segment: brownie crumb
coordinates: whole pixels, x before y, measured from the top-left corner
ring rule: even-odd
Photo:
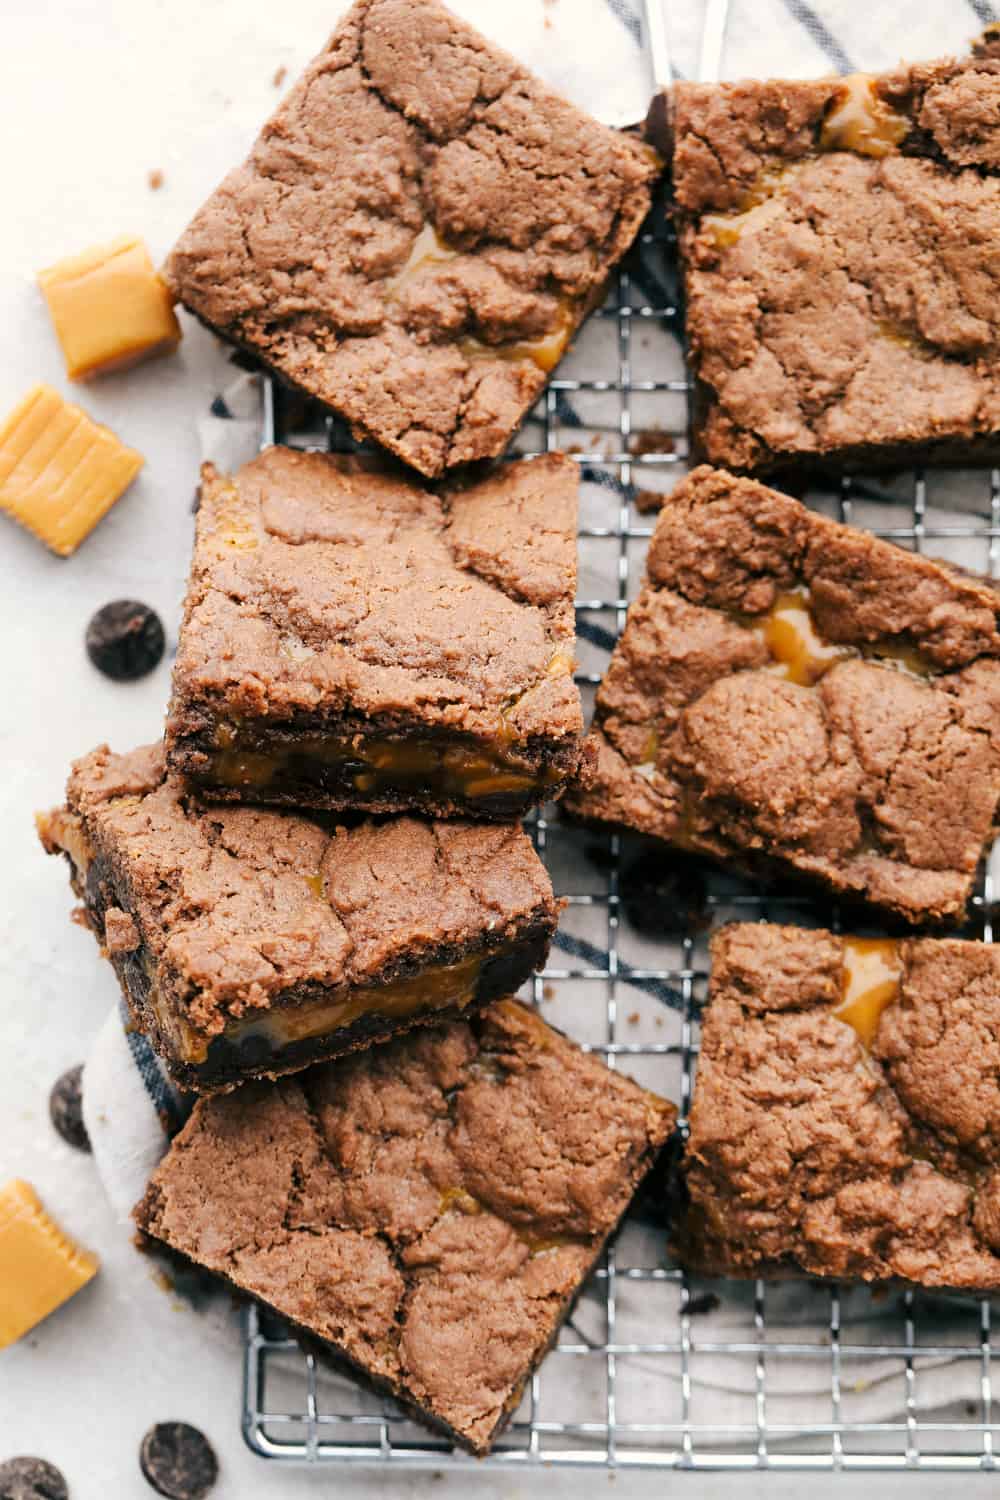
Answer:
[[[287,76],[287,67],[281,64],[275,71],[272,78],[272,85],[276,88],[281,87]]]
[[[648,514],[659,510],[663,505],[668,497],[665,493],[647,489],[639,489],[634,496],[634,503],[637,510],[640,514]]]
[[[638,1025],[640,1018],[640,1013],[637,1011],[632,1011],[627,1017],[627,1023],[632,1026]]]
[[[542,995],[544,1000],[550,1001],[555,998],[556,991],[554,986],[549,983],[545,983],[542,988]]]
[[[636,457],[655,453],[660,454],[672,454],[675,450],[675,440],[656,426],[633,434],[628,441],[629,452]]]
[[[147,178],[148,185],[151,190],[156,191],[163,187],[165,180],[164,172],[160,169],[153,169],[149,171]]]

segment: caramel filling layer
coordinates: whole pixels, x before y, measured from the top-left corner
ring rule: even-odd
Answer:
[[[562,779],[562,772],[550,766],[537,771],[500,751],[494,753],[441,740],[367,738],[359,736],[306,737],[289,746],[267,750],[242,748],[236,731],[224,725],[216,734],[220,749],[211,757],[206,779],[221,785],[261,790],[295,770],[296,763],[310,762],[319,767],[354,766],[349,778],[356,792],[364,796],[416,788],[448,797],[472,801],[499,795],[523,795],[546,790]]]
[[[468,359],[499,359],[512,362],[529,361],[546,373],[553,369],[564,353],[571,336],[574,322],[573,305],[569,300],[563,300],[560,305],[555,326],[538,338],[489,343],[472,336],[461,338],[458,347]],[[466,253],[442,240],[432,224],[426,223],[416,236],[407,259],[399,271],[387,284],[390,297],[396,299],[413,280],[429,267],[448,264]]]
[[[820,151],[848,151],[875,158],[884,157],[896,149],[909,132],[910,123],[907,117],[895,111],[877,95],[874,78],[857,72],[844,79],[832,108],[823,123],[819,143]]]
[[[439,965],[426,971],[388,984],[345,990],[335,996],[279,1008],[228,1023],[222,1035],[227,1043],[237,1047],[249,1038],[262,1038],[275,1051],[300,1041],[332,1033],[370,1014],[397,1021],[435,1010],[466,1007],[474,998],[483,961],[479,954],[448,965]],[[182,1021],[179,1050],[185,1062],[198,1064],[206,1061],[211,1040]]]
[[[902,969],[899,943],[891,939],[847,938],[843,944],[842,998],[833,1015],[853,1028],[864,1046],[870,1048],[877,1033],[882,1013],[896,998],[899,992]]]

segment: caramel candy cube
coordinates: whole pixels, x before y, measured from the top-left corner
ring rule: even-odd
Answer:
[[[149,356],[175,348],[182,334],[166,286],[156,271],[141,239],[127,236],[66,259],[37,275],[65,359],[69,379],[84,381],[96,375],[126,368]]]
[[[142,455],[121,443],[111,430],[93,421],[82,409],[66,401],[49,386],[36,385],[0,427],[0,507],[63,557],[72,553],[124,492],[144,464]]]
[[[46,1214],[31,1185],[15,1178],[0,1188],[0,1349],[6,1348],[23,1336],[88,1283],[96,1273],[99,1265],[97,1258],[75,1246]]]

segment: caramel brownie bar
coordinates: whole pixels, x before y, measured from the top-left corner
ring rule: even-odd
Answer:
[[[675,1234],[681,1260],[710,1274],[757,1276],[795,1272],[868,1281],[899,1279],[930,1287],[997,1290],[1000,1277],[1000,948],[982,943],[932,939],[872,940],[792,927],[741,924],[722,929],[713,939],[709,1002],[704,1017],[685,1163],[690,1208]]]
[[[204,1093],[227,1088],[250,1076],[283,1074],[509,994],[543,963],[558,914],[547,874],[520,828],[398,820],[332,829],[293,814],[262,809],[194,806],[181,782],[165,773],[162,749],[157,745],[118,756],[101,747],[75,764],[68,785],[67,805],[38,820],[47,852],[66,854],[91,927],[113,962],[136,1026],[148,1034],[178,1086]]]
[[[556,1337],[560,1323],[673,1125],[675,1109],[576,1047],[524,1008],[506,999],[468,1020],[417,1033],[270,1086],[252,1084],[231,1095],[200,1101],[152,1179],[135,1217],[145,1234],[277,1309],[426,1422],[477,1454],[485,1453],[517,1405],[527,1379]]]
[[[445,816],[519,817],[538,801],[558,794],[579,761],[584,730],[579,695],[573,681],[577,467],[559,454],[505,466],[500,473],[445,496],[334,457],[272,447],[230,479],[205,468],[192,573],[180,638],[166,736],[169,765],[218,799],[388,811],[410,808]]]
[[[1000,255],[1000,57],[985,55],[901,67],[880,77],[678,85],[674,100],[673,175],[686,284],[689,354],[697,381],[695,436],[705,457],[729,468],[757,471],[793,464],[876,464],[994,458],[1000,453]]]
[[[176,297],[205,322],[428,476],[501,452],[639,229],[660,164],[648,147],[599,124],[553,92],[434,0],[359,0],[261,132],[247,162],[230,173],[187,228],[168,260],[165,275]]]
[[[596,763],[565,802],[579,816],[622,823],[685,848],[744,864],[773,864],[820,881],[839,895],[864,899],[915,922],[961,916],[983,847],[991,836],[1000,783],[1000,596],[987,584],[821,516],[752,480],[700,467],[678,486],[661,511],[649,551],[647,577],[600,687],[590,745]]]

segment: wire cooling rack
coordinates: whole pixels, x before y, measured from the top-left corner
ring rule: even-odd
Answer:
[[[777,1284],[694,1281],[667,1261],[663,1226],[632,1216],[594,1274],[487,1465],[519,1469],[537,1464],[692,1469],[995,1469],[1000,1420],[993,1398],[993,1361],[1000,1358],[991,1301],[903,1292],[885,1294],[798,1281]],[[544,1015],[586,1046],[680,1104],[683,1129],[691,1097],[698,1047],[698,1014],[706,978],[708,929],[733,918],[840,926],[837,908],[787,885],[764,889],[684,859],[652,854],[639,840],[572,827],[550,806],[529,822],[536,844],[568,906],[547,969],[529,988]],[[563,449],[581,464],[579,683],[589,701],[641,578],[653,492],[667,490],[686,468],[686,382],[665,218],[659,204],[602,308],[581,332],[515,444],[516,455]],[[252,1305],[245,1310],[243,1432],[252,1450],[268,1459],[431,1465],[474,1463],[408,1420],[394,1403],[361,1390],[310,1349],[303,1349],[271,1314]],[[871,483],[849,478],[805,497],[810,505],[890,539],[995,577],[1000,573],[1000,472],[979,470],[894,476]],[[342,451],[355,448],[344,425],[266,382],[263,440]],[[967,935],[993,941],[993,875],[981,873]]]

